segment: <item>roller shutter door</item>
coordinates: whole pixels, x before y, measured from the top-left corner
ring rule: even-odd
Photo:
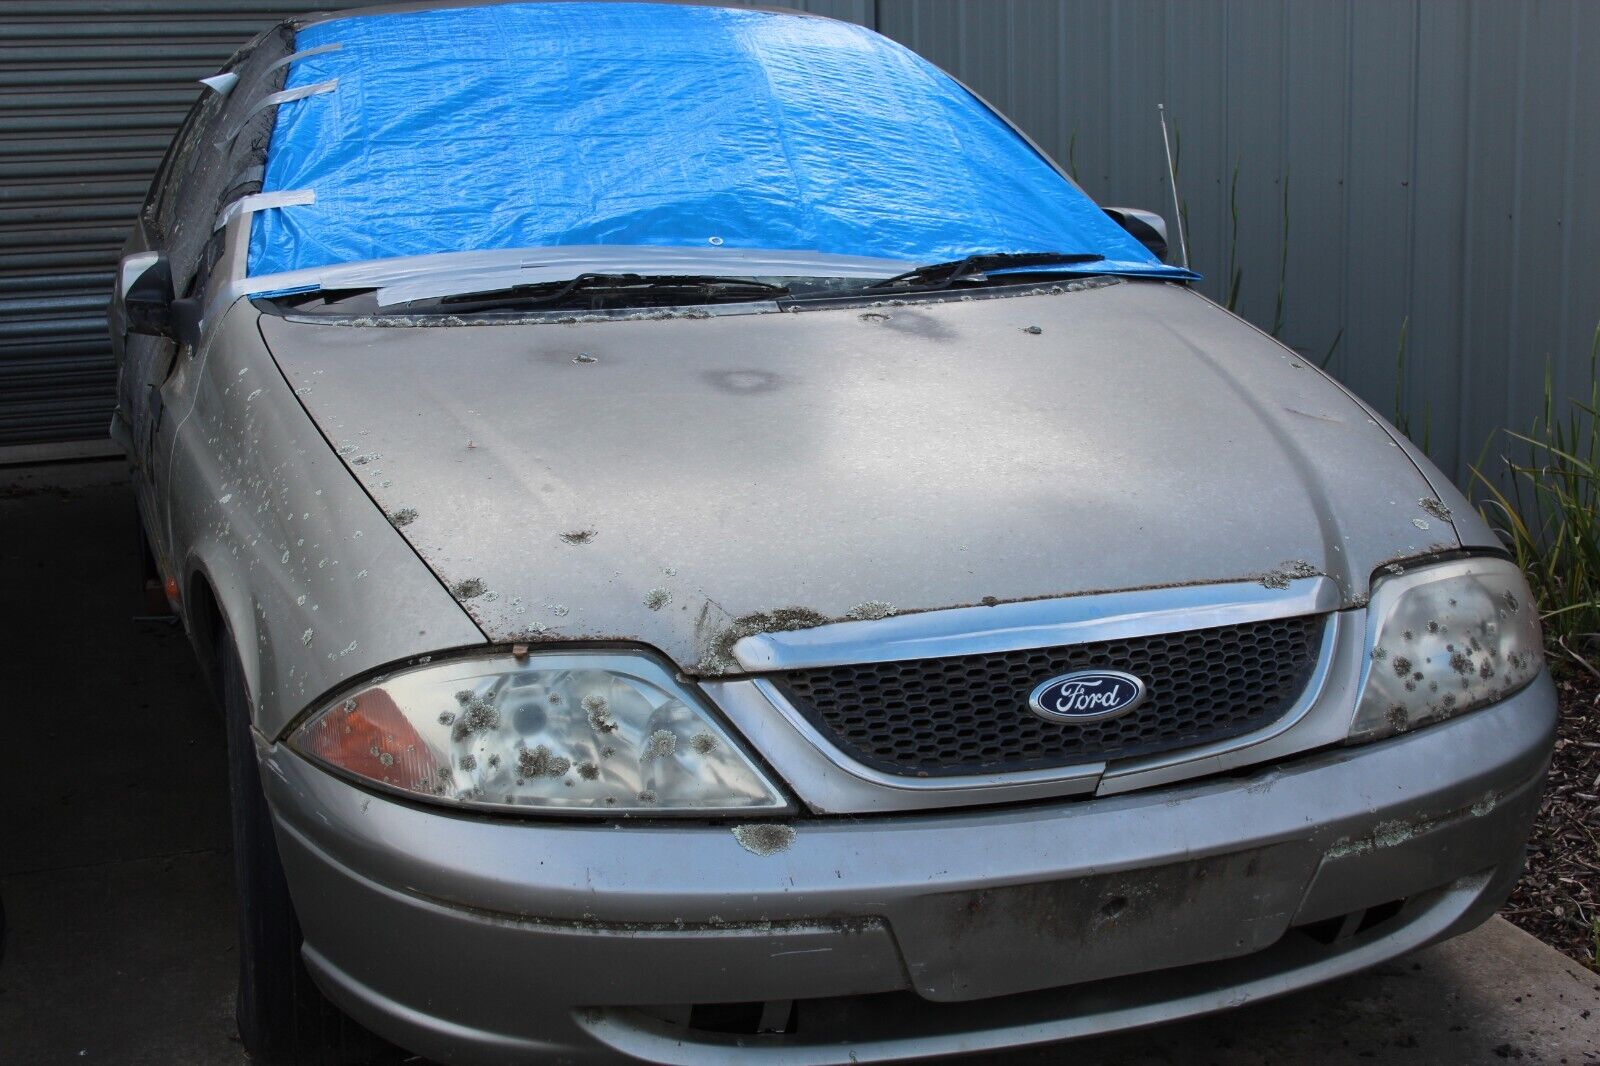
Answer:
[[[209,75],[246,39],[275,22],[298,12],[362,5],[346,0],[320,4],[266,0],[242,4],[196,0],[5,0],[0,5],[0,446],[105,438],[113,401],[115,375],[103,318],[117,254],[166,145],[198,93],[197,79]]]

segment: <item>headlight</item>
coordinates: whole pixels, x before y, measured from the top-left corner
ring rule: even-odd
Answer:
[[[1465,712],[1508,696],[1537,676],[1544,663],[1537,609],[1524,577],[1513,563],[1496,558],[1472,558],[1386,576],[1375,585],[1368,609],[1366,673],[1350,740],[1371,740]]]
[[[294,751],[331,767],[401,792],[466,807],[606,814],[747,813],[788,809],[782,794],[735,741],[667,671],[641,655],[573,652],[451,660],[411,669],[357,687],[310,717],[287,738]]]

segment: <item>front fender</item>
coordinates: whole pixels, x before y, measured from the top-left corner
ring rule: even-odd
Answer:
[[[174,558],[182,559],[185,589],[201,576],[213,591],[220,620],[236,640],[257,728],[270,738],[278,735],[307,705],[357,676],[397,660],[486,642],[484,636],[352,476],[305,412],[273,360],[260,334],[255,307],[241,299],[226,310],[182,379],[171,409],[182,417],[176,430],[166,491]],[[185,619],[192,633],[199,623],[192,603],[185,603]]]

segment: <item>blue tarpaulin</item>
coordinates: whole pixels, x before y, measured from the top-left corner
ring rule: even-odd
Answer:
[[[389,257],[478,250],[590,245],[783,250],[933,263],[989,252],[1087,252],[1104,258],[1074,271],[1192,276],[1161,264],[974,96],[916,54],[862,27],[820,18],[751,10],[641,3],[522,3],[346,17],[305,26],[297,33],[296,50],[341,46],[293,61],[287,90],[338,79],[334,89],[278,105],[262,191],[312,189],[314,204],[268,209],[253,216],[249,266],[251,276]]]

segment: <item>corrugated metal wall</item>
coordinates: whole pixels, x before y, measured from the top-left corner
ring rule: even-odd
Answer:
[[[1600,212],[1591,191],[1600,189],[1600,4],[1587,0],[1070,0],[812,0],[792,5],[876,27],[946,67],[1013,117],[1101,200],[1166,210],[1169,202],[1154,104],[1166,101],[1181,140],[1181,176],[1195,261],[1212,296],[1223,299],[1234,268],[1241,272],[1240,311],[1320,361],[1338,337],[1330,367],[1382,410],[1393,410],[1397,383],[1414,432],[1451,471],[1475,459],[1494,426],[1527,424],[1537,404],[1547,355],[1563,391],[1588,380],[1588,340],[1600,315]],[[114,252],[162,146],[195,92],[193,79],[210,72],[249,32],[313,4],[258,0],[245,7],[198,0],[7,0],[0,16],[0,443],[101,434],[111,388],[100,318]],[[1397,376],[1396,346],[1409,319],[1405,373]]]
[[[1320,361],[1338,339],[1329,367],[1384,413],[1394,410],[1397,383],[1413,435],[1460,481],[1497,425],[1528,426],[1540,404],[1547,356],[1560,394],[1588,391],[1590,345],[1600,312],[1600,4],[1588,0],[1076,0],[1066,3],[1031,0],[878,0],[877,28],[946,67],[1013,117],[1063,163],[1075,158],[1079,179],[1100,201],[1171,210],[1155,106],[1165,100],[1181,138],[1180,184],[1187,204],[1194,261],[1214,299],[1224,297],[1233,264],[1242,271],[1240,311],[1268,330],[1281,317],[1283,338]],[[1396,374],[1402,324],[1407,322],[1405,370]]]
[[[199,91],[196,79],[211,74],[247,37],[288,14],[325,5],[259,0],[244,5],[217,0],[3,0],[0,4],[0,445],[105,437],[115,384],[103,316],[117,254],[166,145]]]

